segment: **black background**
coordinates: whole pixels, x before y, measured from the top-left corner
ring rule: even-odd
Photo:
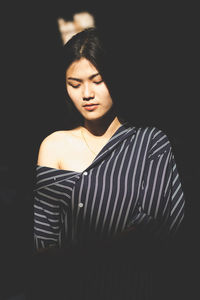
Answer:
[[[126,1],[110,4],[101,2],[76,4],[55,2],[38,4],[34,1],[22,5],[18,3],[8,3],[2,7],[1,44],[1,147],[0,159],[1,181],[1,223],[3,258],[5,266],[3,270],[5,293],[12,295],[23,289],[23,271],[20,273],[20,267],[32,251],[32,205],[31,192],[33,181],[34,171],[39,145],[44,137],[55,130],[63,128],[65,109],[57,65],[59,52],[62,45],[57,26],[57,17],[63,17],[70,20],[74,13],[86,10],[94,15],[97,27],[104,31],[110,31],[119,41],[117,53],[121,53],[119,63],[124,65],[125,74],[119,74],[119,81],[122,85],[123,104],[122,108],[127,112],[127,118],[131,119],[133,110],[138,109],[138,117],[143,122],[155,125],[166,132],[172,144],[186,199],[186,218],[183,235],[187,241],[187,247],[185,251],[191,261],[192,273],[198,262],[195,255],[198,236],[198,215],[199,205],[196,191],[199,177],[198,150],[199,143],[197,102],[199,98],[197,91],[198,78],[197,69],[197,8],[191,3],[186,4],[174,2],[142,3],[138,1],[127,5]],[[193,290],[194,277],[187,278]],[[115,67],[117,72],[117,62]]]

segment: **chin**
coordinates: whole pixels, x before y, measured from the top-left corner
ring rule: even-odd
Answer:
[[[101,113],[96,111],[87,113],[88,114],[83,114],[83,118],[88,121],[97,121],[103,119],[110,118],[111,113],[112,115],[112,111],[110,108],[110,110],[102,112]]]
[[[97,121],[102,119],[102,117],[85,117],[85,120],[90,121]]]
[[[104,115],[100,114],[98,114],[95,112],[91,112],[87,114],[84,114],[83,116],[84,118],[89,121],[92,120],[90,121],[97,120],[103,118]]]

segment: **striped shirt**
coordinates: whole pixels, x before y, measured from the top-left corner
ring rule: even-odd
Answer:
[[[184,217],[184,206],[185,202],[180,180],[170,142],[166,134],[156,127],[137,128],[125,123],[119,127],[91,164],[82,172],[78,172],[41,166],[36,166],[36,184],[34,192],[34,238],[36,248],[59,247],[73,243],[80,243],[89,239],[99,239],[114,236],[131,227],[149,229],[161,234],[175,234]]]

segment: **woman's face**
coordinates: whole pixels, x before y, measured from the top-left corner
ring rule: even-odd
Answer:
[[[113,105],[113,102],[108,89],[101,76],[98,71],[91,62],[84,58],[81,59],[72,63],[69,67],[66,72],[66,77],[67,91],[69,96],[77,109],[86,120],[95,120],[102,117],[110,110]]]

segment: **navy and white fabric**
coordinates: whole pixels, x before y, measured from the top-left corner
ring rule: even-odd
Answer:
[[[36,166],[36,184],[34,192],[34,236],[36,248],[59,247],[92,239],[100,239],[114,236],[132,227],[151,230],[158,234],[175,235],[184,217],[184,206],[185,202],[180,177],[178,173],[171,144],[166,134],[161,130],[155,127],[136,128],[125,122],[117,130],[95,158],[91,165],[82,172],[77,172],[69,170],[63,170],[42,166]]]

